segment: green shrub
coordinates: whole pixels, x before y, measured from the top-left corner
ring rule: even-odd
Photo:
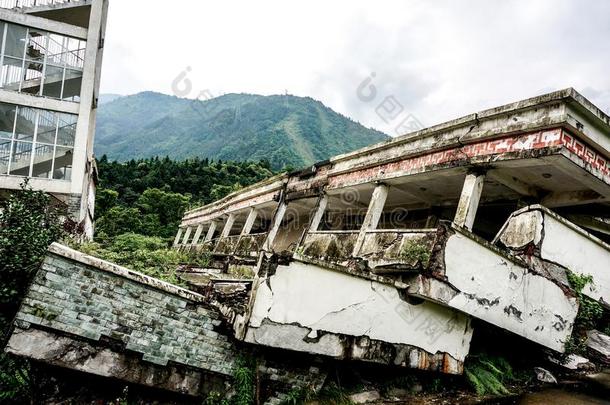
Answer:
[[[234,372],[233,375],[235,387],[235,394],[231,401],[232,405],[250,405],[254,404],[255,394],[256,389],[255,382],[255,374],[256,366],[254,360],[249,358],[242,358],[238,360],[238,366]]]
[[[427,267],[428,263],[430,259],[430,249],[424,242],[416,240],[409,240],[404,243],[399,257],[409,262],[420,263],[423,267]]]
[[[103,244],[98,242],[77,244],[72,247],[85,253],[117,264],[176,285],[184,285],[183,281],[178,278],[177,269],[179,265],[189,261],[189,255],[174,249],[168,248],[165,240],[158,237],[145,236],[133,233],[126,233],[113,238],[110,242]]]
[[[63,213],[51,206],[49,196],[42,192],[32,190],[25,181],[20,190],[10,194],[7,199],[0,201],[0,277],[2,281],[0,285],[0,341],[4,342],[13,318],[32,278],[36,272],[50,244],[65,234],[61,217]],[[7,355],[0,347],[0,402],[25,403],[31,402],[30,394],[29,363],[25,360]]]
[[[469,357],[468,361],[465,366],[465,375],[467,380],[476,393],[481,396],[486,395],[507,395],[512,394],[505,385],[516,380],[516,378],[510,365],[503,357],[493,357],[482,354],[481,355]]]
[[[569,270],[566,273],[570,285],[576,294],[579,302],[579,308],[574,327],[578,331],[587,330],[595,328],[600,320],[603,316],[603,308],[600,303],[584,295],[582,292],[584,288],[587,284],[593,283],[593,277],[589,275],[579,275]]]

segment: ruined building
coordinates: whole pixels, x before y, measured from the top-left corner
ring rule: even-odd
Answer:
[[[567,278],[572,274],[590,277],[582,293],[608,307],[610,299],[610,118],[573,89],[568,89],[486,110],[321,162],[301,171],[283,174],[243,189],[213,203],[186,213],[174,242],[175,249],[195,252],[208,259],[205,267],[186,269],[181,276],[191,285],[187,291],[58,245],[53,245],[20,310],[7,351],[53,364],[198,396],[233,373],[237,354],[254,348],[272,353],[302,354],[305,372],[294,369],[294,362],[260,364],[262,377],[277,384],[316,384],[327,359],[339,359],[461,375],[477,323],[501,329],[552,352],[562,353],[571,334],[580,303]]]
[[[33,188],[50,193],[84,228],[85,234],[91,237],[93,232],[96,169],[93,157],[93,141],[107,10],[107,0],[0,0],[0,191],[18,189],[26,177]]]

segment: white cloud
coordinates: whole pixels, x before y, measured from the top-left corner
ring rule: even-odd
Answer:
[[[391,133],[397,122],[385,124],[374,111],[385,96],[392,96],[427,126],[486,108],[573,85],[606,112],[610,107],[610,2],[599,0],[581,2],[576,0],[502,1],[497,0],[445,1],[332,1],[312,0],[305,2],[233,0],[220,2],[185,0],[173,3],[138,0],[111,0],[101,91],[125,94],[148,90],[172,93],[171,82],[188,66],[192,68],[187,77],[193,82],[192,98],[207,88],[215,95],[231,92],[267,94],[289,93],[319,99],[330,107],[363,123]],[[363,102],[356,95],[357,86],[373,71],[379,96],[373,102]]]

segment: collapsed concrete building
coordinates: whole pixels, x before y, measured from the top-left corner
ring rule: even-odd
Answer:
[[[185,213],[173,247],[208,258],[206,267],[186,269],[181,275],[193,291],[181,289],[54,244],[19,313],[7,351],[54,364],[199,396],[213,380],[231,375],[236,353],[251,348],[305,355],[305,376],[284,364],[285,375],[269,364],[261,372],[270,380],[294,385],[319,382],[319,358],[359,361],[452,374],[462,374],[477,319],[558,353],[565,351],[580,304],[567,279],[570,274],[588,277],[583,293],[608,308],[610,294],[610,118],[571,88],[470,115],[321,162],[304,170],[282,174],[243,189],[209,205]]]

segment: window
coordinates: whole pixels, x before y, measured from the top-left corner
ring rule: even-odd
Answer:
[[[77,115],[60,113],[51,111],[18,106],[0,102],[0,174],[5,174],[70,181],[73,161],[73,151],[76,131]]]
[[[3,89],[66,100],[78,101],[80,94],[86,42],[80,40],[21,26],[14,24],[2,22],[0,26],[0,85]]]

